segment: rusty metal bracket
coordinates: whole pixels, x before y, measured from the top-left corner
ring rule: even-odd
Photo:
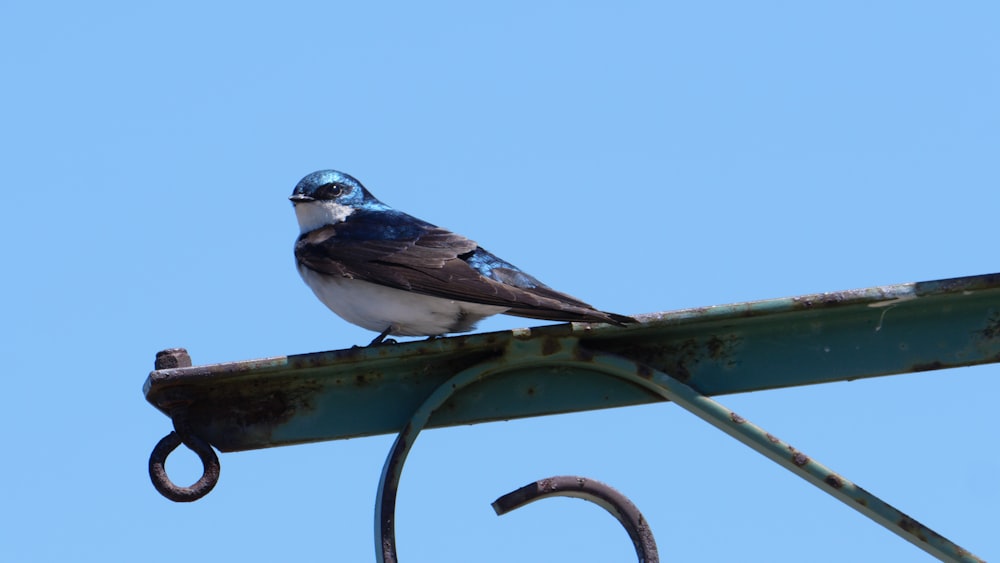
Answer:
[[[395,561],[395,541],[385,542],[392,531],[396,489],[406,454],[421,429],[671,400],[936,557],[948,561],[979,561],[976,557],[713,400],[708,396],[1000,362],[1000,273],[637,316],[640,324],[623,328],[574,323],[519,330],[195,367],[182,349],[163,351],[143,387],[147,400],[173,419],[182,442],[205,453],[198,440],[224,452],[400,431],[380,478],[376,525],[379,558]],[[168,437],[151,459],[151,477],[169,483],[162,463],[178,438]],[[214,483],[217,474],[203,456],[204,478]],[[194,500],[185,491],[174,500]]]
[[[143,390],[147,400],[169,417],[176,406],[184,405],[192,431],[222,452],[236,451],[399,432],[423,400],[455,373],[503,354],[514,342],[543,340],[543,353],[577,346],[629,358],[669,374],[709,396],[1000,362],[1000,273],[948,280],[912,283],[637,316],[642,323],[625,328],[574,323],[507,331],[192,367],[190,363],[158,368],[149,374]],[[650,403],[663,400],[659,395],[601,375],[524,371],[488,381],[476,393],[458,394],[428,422],[430,428]]]

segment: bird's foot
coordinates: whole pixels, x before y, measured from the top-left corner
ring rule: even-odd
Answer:
[[[389,334],[393,327],[389,326],[381,333],[377,336],[370,342],[368,346],[372,346],[384,344],[395,344],[398,342],[394,339],[390,338],[386,338]]]

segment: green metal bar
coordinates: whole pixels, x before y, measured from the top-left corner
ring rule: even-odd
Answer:
[[[988,363],[1000,361],[1000,273],[947,280],[913,283],[638,316],[642,324],[625,328],[567,324],[366,348],[350,349],[214,365],[161,369],[151,372],[143,388],[148,401],[167,414],[183,408],[187,427],[223,452],[398,432],[421,403],[454,374],[503,355],[520,343],[536,342],[543,357],[579,347],[629,359],[671,375],[703,395],[716,395]],[[661,395],[594,372],[572,372],[544,366],[513,371],[456,394],[427,423],[437,427],[663,401]]]

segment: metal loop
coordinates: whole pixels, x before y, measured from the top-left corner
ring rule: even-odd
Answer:
[[[160,494],[175,502],[191,502],[202,498],[212,490],[218,481],[220,473],[220,463],[216,454],[210,444],[192,434],[183,439],[175,430],[162,438],[151,453],[149,464],[149,473],[153,485]],[[174,484],[167,475],[165,465],[167,457],[182,443],[198,455],[203,465],[203,473],[200,479],[190,487],[181,487]]]
[[[638,508],[625,496],[605,483],[577,476],[557,476],[537,481],[498,498],[492,505],[497,515],[502,515],[542,498],[560,496],[580,498],[597,504],[614,516],[625,528],[633,544],[640,563],[659,563],[657,547],[650,527]]]

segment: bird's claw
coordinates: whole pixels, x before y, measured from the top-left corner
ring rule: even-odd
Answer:
[[[371,341],[368,346],[372,346],[384,344],[395,344],[398,342],[392,338],[386,338],[392,329],[392,326],[388,327]]]

